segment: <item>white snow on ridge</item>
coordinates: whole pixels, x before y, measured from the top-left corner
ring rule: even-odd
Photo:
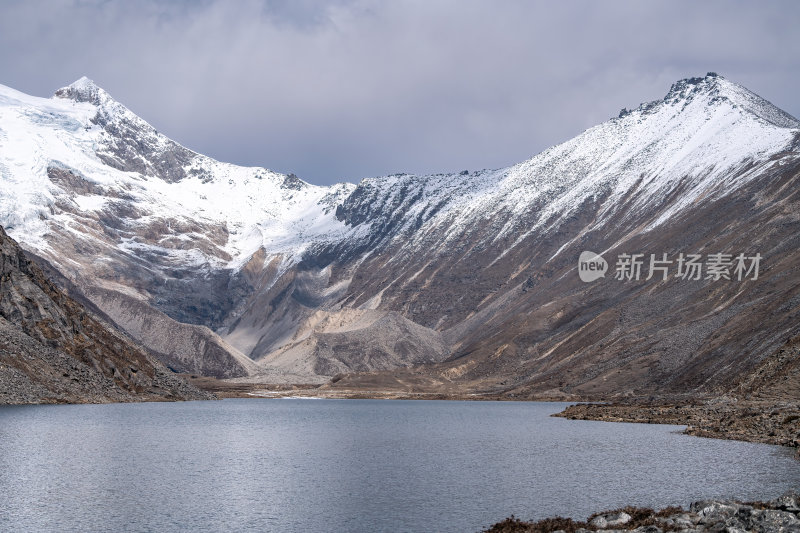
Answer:
[[[535,232],[545,232],[568,216],[588,198],[603,199],[598,226],[625,201],[630,213],[642,212],[659,205],[684,181],[690,185],[647,230],[667,222],[672,216],[701,198],[713,198],[715,194],[728,193],[745,184],[755,173],[742,175],[737,182],[730,179],[734,171],[753,161],[765,161],[772,155],[785,150],[800,131],[800,122],[749,91],[721,77],[710,76],[677,82],[663,101],[650,103],[589,129],[573,139],[545,151],[529,160],[509,168],[475,175],[455,175],[425,177],[427,202],[447,201],[447,206],[415,233],[410,241],[403,237],[406,248],[414,248],[422,236],[437,227],[445,228],[447,239],[453,239],[479,224],[487,224],[493,215],[507,210],[514,215],[494,237],[494,242],[508,236],[516,237],[508,252]],[[519,228],[519,220],[533,209],[535,222],[526,228]],[[409,176],[404,183],[413,183],[421,178]],[[630,199],[623,200],[631,191],[635,193]]]
[[[444,235],[443,248],[452,239],[491,223],[498,212],[510,214],[492,236],[494,241],[512,236],[511,250],[533,232],[546,232],[589,198],[602,199],[602,213],[610,214],[626,199],[635,212],[661,203],[680,184],[688,184],[687,190],[650,226],[655,227],[702,197],[736,188],[747,180],[730,181],[731,171],[751,161],[762,161],[787,147],[799,130],[800,122],[751,92],[723,78],[711,75],[677,82],[663,101],[650,103],[597,126],[522,163],[505,169],[469,173],[425,176],[401,175],[362,180],[361,189],[373,191],[387,209],[405,201],[401,230],[424,220],[410,235],[402,235],[403,249],[410,250],[423,246],[427,235]],[[369,230],[370,220],[353,228],[336,219],[336,208],[356,189],[356,185],[313,186],[263,168],[237,166],[195,154],[183,168],[188,177],[171,182],[154,175],[122,171],[105,164],[97,154],[115,140],[92,120],[99,114],[111,122],[130,124],[161,154],[175,145],[85,77],[64,89],[85,103],[68,98],[36,98],[0,85],[0,223],[19,241],[42,252],[48,250],[47,236],[51,223],[66,225],[71,214],[52,215],[57,201],[67,199],[84,212],[102,212],[112,202],[128,202],[139,214],[127,223],[144,226],[161,222],[181,221],[211,228],[223,227],[228,236],[223,248],[229,259],[192,249],[170,248],[161,251],[179,265],[241,268],[260,247],[292,264],[313,244],[363,238]],[[104,190],[71,195],[48,178],[47,169],[53,166],[67,169]],[[130,252],[156,249],[168,240],[185,241],[187,236],[174,232],[153,243],[123,238],[117,248]],[[535,221],[525,228],[519,226],[522,219]],[[400,239],[403,231],[395,230],[395,238]]]
[[[347,229],[335,219],[334,209],[324,214],[322,203],[333,188],[304,184],[295,188],[280,187],[288,177],[263,168],[235,166],[197,154],[185,170],[200,168],[212,176],[211,180],[192,177],[171,183],[157,177],[121,171],[104,164],[96,154],[106,133],[91,121],[99,112],[115,118],[123,118],[149,126],[87,79],[83,78],[67,88],[80,92],[93,103],[57,97],[48,99],[29,96],[0,85],[0,222],[15,238],[40,251],[47,250],[48,219],[52,218],[51,207],[66,193],[48,178],[47,169],[52,166],[68,169],[87,181],[124,195],[126,201],[148,215],[136,221],[141,223],[178,218],[225,226],[230,235],[224,250],[234,258],[227,266],[237,267],[262,246],[272,253],[286,254],[293,260],[308,239],[337,239]],[[85,194],[70,199],[83,211],[101,211],[109,199],[102,194]],[[195,263],[199,260],[194,252],[170,250],[171,255],[185,255],[188,262]],[[121,249],[130,249],[131,243],[120,243]],[[159,135],[163,145],[168,147],[169,140]]]
[[[83,153],[91,149],[97,132],[90,121],[96,112],[95,108],[89,104],[62,101],[29,96],[0,85],[0,179],[2,183],[2,194],[0,198],[0,223],[27,244],[38,248],[46,246],[42,237],[47,228],[40,218],[48,214],[50,206],[54,203],[53,186],[47,176],[46,168],[51,160],[64,161],[67,165],[85,166]],[[98,166],[87,171],[101,171],[103,166],[98,162]]]

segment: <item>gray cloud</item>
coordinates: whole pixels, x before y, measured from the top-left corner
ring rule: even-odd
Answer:
[[[0,5],[0,82],[28,93],[45,96],[85,74],[164,133],[193,149],[225,161],[295,173],[313,183],[324,184],[401,171],[430,172],[503,166],[519,162],[616,114],[620,108],[663,97],[673,81],[714,70],[758,93],[794,115],[800,117],[800,45],[795,26],[800,17],[800,3],[707,1],[618,2],[444,1],[220,1],[63,1],[47,2],[6,1]]]

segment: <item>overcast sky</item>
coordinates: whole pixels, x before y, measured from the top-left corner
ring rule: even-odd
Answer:
[[[501,167],[519,162],[639,103],[662,98],[675,80],[716,71],[756,92],[795,116],[800,116],[800,2],[668,1],[351,1],[111,1],[87,0],[40,2],[0,0],[0,83],[30,94],[47,96],[85,74],[162,132],[190,148],[221,160],[294,173],[311,183],[324,184],[404,171],[422,173]]]

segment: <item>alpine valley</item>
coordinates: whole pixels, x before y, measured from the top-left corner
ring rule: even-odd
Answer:
[[[175,371],[251,385],[315,385],[329,391],[382,391],[556,399],[604,399],[657,396],[674,398],[728,393],[795,344],[800,331],[800,121],[736,83],[711,73],[675,82],[662,100],[645,103],[510,168],[422,176],[401,174],[323,187],[263,168],[239,167],[198,154],[165,137],[85,77],[57,91],[52,98],[32,97],[0,85],[0,224],[71,298],[95,310]],[[578,258],[584,250],[600,254],[609,264],[605,276],[587,284],[578,276]],[[622,254],[642,254],[641,276],[618,278],[616,267]],[[704,261],[699,279],[678,275],[690,253]],[[713,276],[708,263],[714,255],[731,261],[722,276]],[[760,266],[745,273],[735,271],[739,254]],[[662,262],[663,272],[651,269],[651,258]]]

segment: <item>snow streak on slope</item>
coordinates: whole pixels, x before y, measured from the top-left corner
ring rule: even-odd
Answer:
[[[100,212],[114,199],[122,199],[138,213],[129,220],[130,225],[143,226],[159,221],[180,220],[222,226],[229,235],[222,254],[209,256],[195,249],[165,248],[175,261],[188,265],[208,263],[213,268],[237,267],[262,246],[272,253],[285,255],[289,263],[297,261],[309,239],[338,239],[346,228],[335,219],[332,208],[338,197],[349,192],[354,186],[344,184],[330,188],[311,186],[292,176],[281,175],[263,168],[241,167],[216,161],[189,151],[163,136],[88,80],[83,78],[50,99],[31,97],[0,85],[0,175],[3,191],[0,201],[0,223],[29,246],[43,252],[47,251],[48,222],[70,229],[76,217],[55,208],[58,198],[72,202],[83,212]],[[124,166],[126,154],[113,134],[123,130],[137,133],[136,144],[148,147],[150,159],[165,162],[178,150],[191,156],[180,169],[168,168],[173,176],[169,176],[145,157],[137,156],[142,172],[126,171],[108,165]],[[91,185],[84,194],[69,195],[48,177],[48,168],[65,168]],[[131,237],[118,243],[121,249],[134,252],[159,244]],[[190,240],[204,237],[190,234],[177,237]],[[184,177],[178,180],[171,179],[176,173]]]
[[[169,140],[86,78],[60,90],[50,99],[34,98],[0,85],[0,222],[16,238],[51,261],[71,279],[81,276],[92,284],[142,300],[178,320],[212,327],[252,358],[266,360],[290,339],[314,311],[341,312],[350,307],[398,313],[433,329],[452,328],[501,292],[501,284],[517,285],[543,264],[530,265],[530,242],[548,240],[550,262],[585,233],[636,219],[635,232],[654,230],[702,202],[744,187],[782,160],[780,154],[800,138],[800,122],[749,91],[714,74],[676,82],[663,100],[641,105],[517,165],[502,169],[422,176],[401,174],[328,187],[311,186],[290,175],[218,162]],[[488,272],[481,287],[469,285],[476,298],[457,313],[423,300],[479,278],[478,269]],[[558,231],[584,214],[572,232]]]
[[[0,223],[31,247],[46,251],[47,220],[69,229],[75,217],[69,214],[53,214],[56,198],[64,192],[48,178],[47,167],[67,167],[100,189],[70,198],[82,212],[101,211],[110,200],[109,193],[125,199],[140,213],[131,223],[142,227],[160,220],[181,219],[224,227],[228,234],[223,253],[212,257],[191,248],[163,247],[175,262],[197,266],[207,263],[213,268],[239,268],[263,245],[269,255],[282,255],[293,265],[312,244],[364,237],[368,228],[395,218],[392,233],[399,235],[413,231],[411,246],[435,226],[446,227],[444,244],[499,213],[507,213],[492,240],[511,236],[516,244],[532,232],[546,231],[587,198],[605,196],[605,211],[612,212],[631,189],[639,188],[634,201],[641,210],[662,199],[682,180],[691,177],[691,187],[659,222],[716,188],[738,186],[724,181],[731,169],[780,150],[790,142],[799,122],[747,90],[716,75],[677,81],[663,101],[648,103],[596,127],[521,164],[495,171],[427,176],[400,175],[365,180],[358,186],[343,184],[329,188],[312,186],[297,179],[262,169],[225,164],[189,151],[163,136],[85,77],[56,93],[61,96],[43,100],[0,86],[0,168],[3,190],[0,200]],[[335,207],[355,203],[354,190],[370,203],[355,216],[337,213]],[[124,250],[134,252],[160,244],[132,237],[117,244]],[[149,153],[131,155],[122,141],[132,135]],[[173,238],[191,240],[204,236],[188,234]],[[113,167],[138,167],[139,173]],[[169,157],[183,165],[167,165]]]
[[[712,198],[714,194],[729,193],[747,181],[730,182],[735,171],[787,148],[797,134],[800,122],[749,91],[715,74],[703,77],[678,81],[663,100],[648,103],[588,130],[574,139],[549,149],[527,161],[506,169],[467,174],[439,175],[422,177],[405,175],[361,182],[356,192],[369,198],[374,219],[382,210],[392,212],[398,208],[397,195],[403,195],[409,203],[403,221],[396,224],[405,249],[413,248],[432,231],[443,231],[442,252],[447,243],[475,230],[476,226],[501,225],[496,230],[484,232],[482,238],[492,242],[507,238],[512,239],[511,249],[531,234],[551,231],[587,199],[603,200],[602,216],[596,221],[599,226],[629,198],[628,212],[643,212],[661,203],[681,184],[688,188],[648,229],[664,223],[678,212],[701,198]],[[435,205],[435,216],[426,216]],[[349,222],[359,223],[358,215]]]
[[[2,181],[2,195],[0,199],[0,224],[27,245],[41,249],[47,246],[42,237],[47,230],[44,220],[49,214],[49,209],[55,201],[47,175],[47,166],[54,161],[60,161],[68,165],[81,166],[90,174],[105,172],[105,167],[98,162],[93,166],[85,161],[85,154],[93,150],[97,129],[89,122],[96,111],[90,104],[67,102],[31,97],[7,87],[0,87],[0,177]]]

